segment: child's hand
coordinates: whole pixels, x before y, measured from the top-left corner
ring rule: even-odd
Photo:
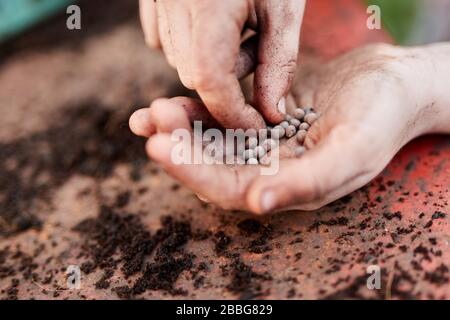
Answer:
[[[200,0],[140,0],[141,18],[147,42],[152,47],[162,47],[168,61],[177,70],[181,80],[185,86],[198,92],[207,109],[226,128],[262,128],[264,124],[263,116],[267,121],[275,123],[281,121],[283,116],[284,102],[283,98],[288,94],[295,72],[305,0],[230,0],[222,1]],[[245,102],[239,83],[238,78],[250,70],[246,70],[250,61],[256,61],[255,94],[255,109]],[[254,37],[241,45],[242,34],[247,29],[257,31],[258,38]],[[254,51],[248,48],[257,46],[255,58]]]
[[[357,50],[323,66],[301,67],[304,74],[294,86],[293,94],[299,106],[313,106],[322,116],[313,124],[306,138],[307,153],[299,159],[285,159],[280,162],[279,172],[272,176],[260,176],[258,167],[251,166],[199,165],[176,165],[171,162],[171,151],[175,143],[171,141],[170,135],[173,130],[179,128],[191,129],[191,120],[202,120],[213,126],[213,121],[200,103],[191,99],[181,97],[155,101],[150,109],[140,109],[130,118],[130,126],[136,134],[150,137],[147,146],[148,155],[161,165],[171,175],[185,184],[201,197],[228,209],[239,209],[262,213],[293,208],[308,210],[319,208],[363,186],[380,173],[401,147],[417,136],[432,131],[440,130],[436,126],[444,121],[433,116],[440,111],[442,117],[446,117],[448,124],[449,114],[435,109],[440,107],[432,93],[438,92],[432,87],[433,70],[427,66],[429,62],[413,49],[403,49],[385,45],[375,45]],[[281,149],[291,146],[289,141]],[[279,152],[284,155],[290,152]]]

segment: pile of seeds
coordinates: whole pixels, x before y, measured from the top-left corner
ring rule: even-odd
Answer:
[[[265,164],[267,157],[264,158],[267,153],[276,148],[282,139],[290,139],[296,136],[296,141],[299,143],[295,150],[295,156],[298,157],[302,156],[306,150],[303,145],[308,131],[311,126],[318,118],[318,114],[311,108],[296,108],[291,116],[287,114],[284,121],[273,127],[268,126],[265,132],[259,134],[259,138],[251,136],[246,139],[245,150],[243,154],[243,158],[246,162],[246,164],[251,165]]]

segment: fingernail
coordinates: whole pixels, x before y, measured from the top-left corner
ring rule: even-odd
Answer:
[[[274,210],[276,206],[276,195],[274,191],[268,190],[270,191],[264,191],[261,197],[260,204],[262,213],[268,213]]]
[[[199,198],[198,199],[205,203],[210,203],[209,200],[205,197],[199,194],[197,194],[195,195]]]
[[[282,97],[279,102],[278,105],[278,111],[284,114],[286,114],[286,98],[284,97]]]

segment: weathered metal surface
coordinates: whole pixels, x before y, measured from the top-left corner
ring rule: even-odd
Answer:
[[[20,39],[10,48],[18,54],[8,57],[0,67],[1,151],[13,150],[1,172],[17,179],[17,199],[22,209],[34,213],[43,222],[40,230],[31,229],[0,239],[0,251],[9,246],[9,254],[0,259],[0,298],[117,299],[118,295],[113,289],[124,285],[133,286],[142,270],[126,279],[121,269],[123,259],[112,270],[112,277],[99,286],[98,282],[107,269],[100,267],[89,273],[82,273],[81,290],[67,289],[65,270],[70,265],[80,266],[91,259],[85,246],[87,237],[72,229],[85,218],[97,218],[102,206],[110,207],[116,214],[130,213],[140,218],[142,227],[153,234],[160,225],[160,217],[170,215],[177,219],[188,220],[193,231],[199,229],[211,231],[207,239],[190,239],[181,249],[195,255],[193,267],[180,273],[174,287],[185,289],[187,295],[173,295],[164,290],[147,290],[137,298],[229,298],[248,297],[248,293],[257,293],[257,298],[439,298],[449,298],[450,234],[449,200],[450,196],[450,141],[448,137],[421,138],[404,148],[379,178],[361,190],[317,212],[290,212],[258,219],[264,228],[248,233],[237,225],[251,216],[241,212],[227,212],[201,202],[190,192],[165,175],[157,166],[146,161],[143,151],[133,159],[97,150],[103,145],[124,141],[107,132],[126,129],[127,105],[146,103],[157,96],[182,94],[174,74],[162,61],[162,57],[145,49],[135,16],[135,8],[124,9],[108,1],[109,13],[90,21],[83,34],[53,35],[59,44],[50,43],[47,37],[55,25],[62,25],[63,18],[57,19],[41,30]],[[368,290],[366,269],[373,264],[381,268],[381,290]],[[260,276],[235,274],[236,256]],[[225,253],[217,249],[218,230],[230,237],[232,242],[224,246]],[[102,164],[71,157],[80,154],[111,162],[107,171]],[[99,126],[102,138],[97,140],[86,132]],[[329,39],[318,44],[306,43],[305,48],[322,48],[329,45]],[[25,155],[28,161],[23,170],[16,170],[17,162]],[[72,149],[80,147],[80,131],[87,147],[75,154]],[[123,151],[133,154],[141,147],[130,144]],[[318,22],[308,16],[305,33],[310,34],[309,27]],[[343,26],[338,40],[347,41],[347,27]],[[74,118],[67,114],[81,109],[86,113]],[[248,287],[233,286],[240,276]],[[24,194],[26,190],[39,192],[38,198]],[[311,5],[324,6],[326,1],[309,1]],[[39,172],[39,179],[30,179],[30,172]],[[86,112],[87,106],[105,113]],[[118,248],[112,257],[124,257]],[[341,7],[339,17],[349,18]],[[365,12],[356,11],[360,22]],[[57,163],[47,162],[57,154]],[[305,42],[314,41],[311,35],[305,37]],[[321,11],[328,23],[330,16]],[[327,52],[324,56],[332,56],[337,52]],[[203,261],[205,269],[196,269]],[[42,181],[44,188],[35,189]],[[144,260],[153,262],[153,255]],[[30,42],[38,45],[29,49]],[[93,128],[90,119],[96,119]]]

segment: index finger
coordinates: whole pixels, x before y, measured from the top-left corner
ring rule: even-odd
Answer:
[[[258,111],[246,103],[237,78],[235,68],[239,53],[241,31],[247,18],[247,6],[242,7],[241,1],[216,1],[212,7],[210,1],[199,1],[191,8],[192,21],[193,83],[195,88],[213,117],[226,128],[261,129],[265,127],[265,123]]]

